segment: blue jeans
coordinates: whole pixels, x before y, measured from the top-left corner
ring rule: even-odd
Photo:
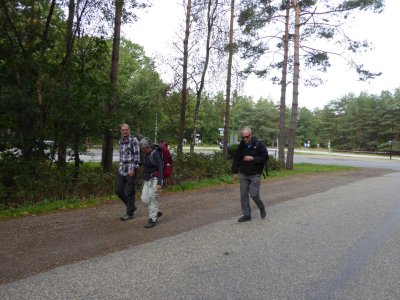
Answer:
[[[239,176],[240,186],[241,207],[244,216],[251,216],[251,211],[249,197],[250,196],[256,204],[260,210],[265,208],[264,204],[260,198],[259,193],[260,192],[261,174],[253,175],[246,175],[241,173]]]
[[[136,171],[134,176],[123,176],[119,174],[117,175],[116,182],[116,193],[118,196],[124,203],[126,207],[126,213],[129,215],[133,215],[134,211],[136,210],[135,201],[135,182],[137,177],[137,173]]]

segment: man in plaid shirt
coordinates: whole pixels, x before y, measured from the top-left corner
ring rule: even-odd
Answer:
[[[139,143],[137,139],[130,135],[130,129],[128,124],[122,124],[120,128],[121,136],[119,143],[120,152],[119,165],[119,169],[116,181],[116,193],[118,196],[124,203],[126,207],[126,214],[120,217],[123,222],[134,218],[134,211],[136,210],[135,201],[135,181],[137,177],[140,155]]]

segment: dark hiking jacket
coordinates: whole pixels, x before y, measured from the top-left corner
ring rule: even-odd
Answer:
[[[232,173],[236,174],[239,172],[246,175],[254,175],[261,174],[265,165],[268,156],[268,152],[266,147],[263,142],[259,140],[253,136],[251,141],[249,144],[245,144],[243,140],[240,143],[235,154],[232,165]],[[246,156],[250,156],[254,157],[254,161],[245,161],[242,159]]]
[[[145,154],[144,157],[143,170],[143,174],[142,176],[144,181],[146,181],[150,180],[155,177],[157,177],[158,183],[156,184],[161,185],[163,184],[163,162],[157,150],[152,150],[149,154]],[[150,158],[150,155],[152,155],[152,158]]]

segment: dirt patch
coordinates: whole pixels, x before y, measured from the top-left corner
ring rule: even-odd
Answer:
[[[122,202],[107,203],[95,208],[74,210],[7,220],[0,222],[0,284],[10,282],[60,266],[87,259],[100,256],[183,232],[224,219],[240,216],[239,184],[229,184],[190,192],[162,193],[159,200],[159,206],[164,214],[156,227],[149,229],[143,227],[147,220],[147,209],[137,200],[138,208],[135,219],[125,222],[119,220],[120,215],[124,212]],[[369,177],[378,176],[391,172],[386,170],[378,170],[362,169],[362,170],[321,174],[305,176],[295,176],[265,181],[262,185],[261,192],[262,198],[268,206],[284,201],[326,191],[332,188]],[[255,218],[259,218],[259,213],[252,202]]]

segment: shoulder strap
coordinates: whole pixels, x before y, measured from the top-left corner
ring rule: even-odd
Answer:
[[[150,162],[154,165],[155,164],[154,157],[154,151],[155,151],[157,150],[153,149],[150,154],[149,156]]]

